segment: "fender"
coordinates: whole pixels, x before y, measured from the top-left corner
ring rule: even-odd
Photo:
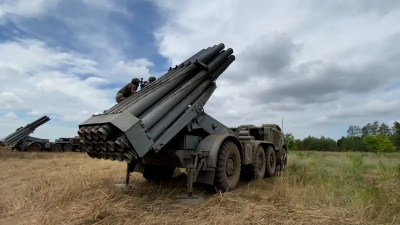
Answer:
[[[196,151],[208,151],[209,155],[207,161],[207,167],[215,168],[216,166],[218,154],[221,144],[226,140],[230,140],[234,142],[237,146],[240,152],[241,157],[243,163],[243,150],[240,142],[238,138],[235,136],[231,134],[213,134],[204,138],[198,145],[196,149]]]

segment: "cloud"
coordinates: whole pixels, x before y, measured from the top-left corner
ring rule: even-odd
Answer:
[[[8,14],[27,17],[31,17],[39,15],[56,6],[58,2],[57,0],[32,0],[28,1],[20,0],[3,0],[0,4],[0,19],[3,19],[1,18],[10,15]]]
[[[202,1],[203,7],[200,11],[197,3],[189,1],[181,2],[177,8],[175,1],[163,0],[124,2],[109,0],[50,1],[46,0],[5,0],[0,3],[0,111],[4,115],[13,111],[19,118],[0,117],[0,137],[17,128],[16,124],[24,125],[44,114],[51,116],[51,121],[38,131],[37,135],[66,136],[75,136],[77,124],[88,118],[91,114],[102,111],[115,104],[115,95],[118,89],[134,77],[147,79],[151,74],[158,76],[166,72],[169,67],[180,63],[201,49],[223,42],[228,47],[233,48],[236,60],[217,81],[218,88],[205,107],[206,112],[228,126],[244,124],[280,123],[283,116],[285,123],[285,130],[300,138],[311,135],[339,138],[351,124],[360,125],[376,120],[389,122],[398,119],[398,110],[400,54],[398,21],[400,17],[400,2],[392,0],[373,1],[367,0],[321,2],[316,0],[294,1],[260,1],[252,2],[241,0]]]
[[[253,2],[236,0],[232,1],[204,1],[205,8],[198,10],[198,5],[193,2],[185,2],[176,7],[174,1],[154,1],[167,17],[164,24],[154,32],[158,42],[160,54],[168,58],[170,65],[178,64],[201,49],[223,42],[226,47],[233,48],[236,60],[217,81],[218,88],[205,107],[212,116],[232,126],[243,124],[280,123],[283,116],[285,121],[285,130],[300,138],[310,135],[338,137],[346,134],[346,127],[352,124],[363,125],[374,120],[388,122],[398,117],[398,102],[393,100],[400,87],[398,76],[400,72],[399,50],[400,33],[397,26],[400,15],[400,2],[390,0],[377,2],[371,1],[347,1],[321,2],[313,0],[290,2],[265,1]],[[231,118],[233,110],[235,117]]]
[[[18,116],[11,112],[10,112],[6,114],[5,113],[4,117],[9,118],[18,118]]]
[[[90,117],[92,114],[101,112],[116,104],[115,97],[117,91],[134,77],[142,77],[147,80],[151,73],[150,69],[155,69],[159,74],[159,68],[155,68],[152,60],[163,63],[162,57],[154,57],[154,54],[147,54],[154,48],[150,34],[149,26],[143,28],[141,20],[148,15],[145,19],[149,24],[154,22],[149,2],[117,2],[113,0],[79,0],[75,1],[61,0],[52,1],[44,0],[23,1],[19,0],[4,0],[0,4],[0,112],[4,115],[11,110],[20,118],[0,118],[1,127],[0,136],[4,136],[13,131],[19,126],[23,126],[43,115],[47,115],[52,119],[38,130],[39,134],[54,140],[60,136],[75,136],[78,124]]]
[[[20,40],[8,41],[0,44],[0,71],[4,72],[4,76],[0,85],[0,100],[1,106],[0,110],[4,108],[13,108],[27,111],[26,115],[36,117],[47,114],[52,120],[61,121],[65,121],[59,126],[66,126],[65,122],[69,122],[77,127],[77,124],[85,120],[96,112],[101,112],[115,104],[115,99],[116,91],[103,85],[121,82],[123,78],[113,79],[118,75],[113,72],[120,72],[121,64],[118,64],[108,72],[102,71],[100,77],[92,75],[87,76],[92,71],[100,71],[97,67],[97,63],[75,52],[64,52],[54,48],[51,48],[41,41],[32,39],[24,39]],[[141,59],[131,61],[125,68],[127,71],[123,71],[126,75],[130,69],[144,75],[149,75],[146,66],[152,65],[149,61]],[[8,113],[6,118],[14,118],[16,114]],[[3,129],[0,133],[3,136],[7,135],[7,130]],[[68,135],[75,136],[75,132]],[[111,74],[111,76],[106,76],[103,74]],[[15,124],[7,124],[10,126]]]

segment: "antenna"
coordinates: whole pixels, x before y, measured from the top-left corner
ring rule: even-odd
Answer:
[[[284,135],[283,126],[283,116],[282,118],[282,128],[281,128],[282,130],[281,134],[282,136],[284,141],[286,142],[285,133]]]

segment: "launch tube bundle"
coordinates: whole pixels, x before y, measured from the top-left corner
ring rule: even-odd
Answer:
[[[208,99],[216,87],[214,82],[228,67],[235,59],[232,48],[224,50],[224,44],[220,44],[202,50],[185,61],[181,64],[169,69],[167,73],[138,92],[100,114],[94,115],[79,126],[78,135],[82,138],[81,143],[87,150],[89,156],[93,158],[98,158],[130,162],[142,157],[152,149],[158,152],[167,141],[165,132],[184,111],[194,102],[199,99]]]

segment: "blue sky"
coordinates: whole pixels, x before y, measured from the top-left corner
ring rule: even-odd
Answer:
[[[133,1],[99,0],[28,0],[4,0],[0,5],[0,138],[43,115],[51,116],[51,121],[39,128],[33,135],[53,139],[63,136],[75,136],[78,124],[97,112],[103,111],[114,104],[117,90],[135,76],[146,79],[151,75],[158,77],[167,71],[170,65],[178,64],[199,50],[222,42],[234,49],[236,60],[217,82],[218,88],[206,107],[206,111],[230,127],[245,124],[280,123],[284,116],[285,132],[292,132],[298,139],[310,135],[340,138],[351,124],[361,126],[375,120],[388,123],[400,119],[399,55],[400,28],[397,21],[400,17],[399,3],[383,0],[378,3],[358,0],[351,2],[340,0],[333,3],[321,3],[315,0],[286,2],[264,1],[255,3],[242,0],[204,1],[200,7],[196,1],[177,2],[166,0],[137,0]]]

